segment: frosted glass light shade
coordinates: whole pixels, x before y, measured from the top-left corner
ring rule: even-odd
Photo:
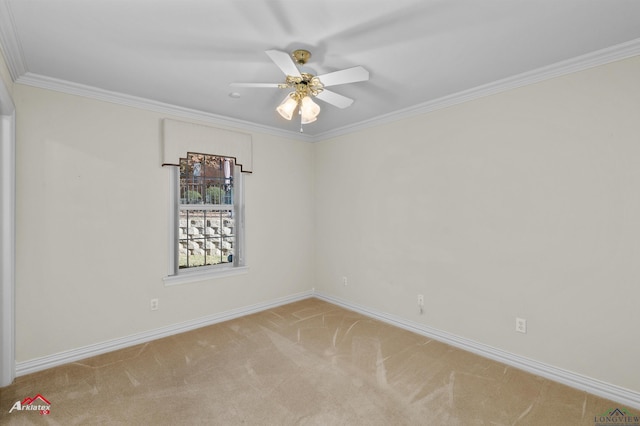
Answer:
[[[279,114],[284,118],[288,120],[291,120],[294,112],[297,106],[297,102],[294,98],[288,95],[283,101],[276,109]]]
[[[310,97],[306,96],[301,100],[301,124],[307,124],[316,121],[318,115],[320,111],[320,106],[314,102]]]

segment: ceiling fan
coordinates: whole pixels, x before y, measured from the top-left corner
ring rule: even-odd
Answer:
[[[276,109],[283,118],[291,120],[297,108],[303,125],[316,121],[321,108],[311,99],[314,97],[339,108],[349,107],[355,100],[326,89],[326,87],[369,80],[369,71],[359,66],[315,76],[307,72],[302,71],[297,67],[305,65],[311,56],[309,51],[302,49],[297,49],[290,54],[277,50],[269,50],[265,52],[276,65],[282,70],[286,77],[285,83],[231,83],[230,86],[238,87],[293,89]]]

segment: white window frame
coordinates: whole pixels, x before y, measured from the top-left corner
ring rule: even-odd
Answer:
[[[216,265],[209,265],[179,269],[178,264],[178,238],[180,191],[180,168],[176,166],[171,166],[169,176],[170,199],[169,214],[169,256],[167,276],[163,279],[165,286],[169,286],[237,275],[247,273],[249,269],[246,262],[245,231],[244,179],[239,167],[235,165],[233,169],[234,189],[235,242],[233,263],[227,263]]]

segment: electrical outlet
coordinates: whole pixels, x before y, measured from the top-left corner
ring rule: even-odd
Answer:
[[[526,319],[520,318],[516,318],[516,331],[522,333],[526,333],[527,331],[527,326]]]
[[[343,276],[342,278],[342,282],[344,286],[347,286],[348,284],[348,280],[346,276]]]
[[[424,296],[421,294],[420,293],[417,297],[418,302],[418,306],[420,306],[420,307],[424,306]]]
[[[150,308],[152,311],[157,310],[158,310],[159,306],[159,300],[156,298],[150,300]]]

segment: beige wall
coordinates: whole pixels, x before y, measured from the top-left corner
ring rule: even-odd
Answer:
[[[640,133],[640,56],[451,107],[432,113],[329,140],[316,144],[316,287],[324,293],[414,321],[529,358],[640,392],[640,376],[636,371],[640,356]],[[528,319],[528,334],[514,332],[516,316]],[[416,294],[425,294],[425,314],[418,315]],[[343,286],[341,276],[347,276],[349,285]]]
[[[17,84],[13,93],[17,109],[17,186],[16,359],[20,362],[122,337],[310,290],[312,279],[313,246],[312,145],[261,134],[254,134],[254,173],[245,178],[248,274],[165,288],[162,278],[167,274],[168,246],[168,170],[161,167],[160,142],[161,114]],[[159,298],[160,310],[151,312],[149,308],[150,298]],[[286,207],[293,200],[296,208]]]

